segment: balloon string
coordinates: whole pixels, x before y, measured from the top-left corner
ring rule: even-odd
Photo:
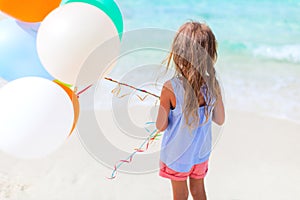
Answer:
[[[160,131],[159,132],[156,128],[155,130],[151,132],[148,128],[145,128],[145,130],[149,133],[150,133],[148,137],[145,140],[140,146],[139,148],[135,148],[133,153],[129,155],[126,159],[122,160],[120,160],[115,164],[114,169],[111,175],[112,176],[107,178],[111,180],[112,180],[116,178],[116,175],[119,168],[125,163],[127,163],[127,164],[132,162],[134,155],[138,154],[136,153],[141,153],[147,151],[149,147],[152,143],[153,141],[157,139],[157,137],[161,136]],[[155,122],[147,122],[146,125],[153,124],[155,124]],[[145,149],[142,148],[146,145]]]
[[[159,99],[160,99],[160,96],[157,95],[148,91],[143,89],[137,88],[128,84],[120,82],[108,77],[103,78],[105,79],[112,82],[119,84],[117,85],[122,85],[133,89],[134,90],[144,93],[148,94]],[[77,94],[78,97],[83,93],[93,86],[93,84],[90,85],[79,92]],[[146,98],[146,96],[143,98],[137,95],[142,101]]]
[[[88,86],[82,90],[77,93],[77,97],[78,97],[83,93],[93,86],[93,84],[92,84]]]
[[[159,99],[161,97],[157,95],[146,90],[138,88],[135,87],[125,83],[119,82],[111,78],[107,77],[105,77],[106,80],[117,83],[117,84],[121,85],[134,89],[134,90],[142,92],[150,95]]]

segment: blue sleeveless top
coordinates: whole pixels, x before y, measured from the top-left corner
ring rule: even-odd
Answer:
[[[208,121],[204,124],[206,120],[205,113],[205,106],[199,107],[198,110],[199,118],[200,118],[198,127],[192,130],[186,125],[186,121],[182,110],[184,101],[184,90],[182,82],[179,77],[173,77],[171,81],[173,89],[176,99],[176,107],[172,110],[170,110],[168,117],[168,126],[164,133],[161,148],[160,157],[161,161],[165,163],[168,167],[178,172],[189,172],[194,165],[204,162],[208,160],[211,152],[212,142],[212,117],[210,114]],[[206,87],[202,87],[201,91],[207,103],[209,99],[205,95]],[[209,106],[208,108],[209,114],[212,108],[213,107]]]

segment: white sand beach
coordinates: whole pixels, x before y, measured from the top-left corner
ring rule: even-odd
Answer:
[[[209,171],[206,181],[208,199],[219,200],[239,199],[243,200],[264,199],[298,199],[300,195],[299,187],[300,183],[300,157],[297,155],[300,151],[299,143],[300,139],[300,125],[289,121],[263,116],[256,114],[230,110],[227,115],[226,123],[222,136],[213,152],[210,160]],[[83,147],[76,133],[56,152],[46,158],[32,161],[21,161],[0,152],[0,200],[63,200],[67,199],[78,200],[87,199],[92,200],[101,199],[105,200],[142,199],[149,200],[156,199],[161,200],[172,199],[170,182],[160,177],[156,173],[137,175],[119,173],[115,180],[110,180],[106,178],[111,174],[112,170],[95,161]],[[112,120],[107,117],[103,123],[109,124]]]

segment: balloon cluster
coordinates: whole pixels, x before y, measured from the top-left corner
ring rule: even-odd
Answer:
[[[94,83],[99,76],[107,65],[99,54],[104,52],[99,50],[99,46],[112,38],[117,38],[109,49],[111,55],[116,56],[119,52],[123,29],[123,22],[122,15],[118,6],[113,0],[70,0],[66,1],[58,0],[0,0],[0,11],[6,15],[6,19],[0,19],[0,76],[9,82],[0,89],[0,150],[20,158],[38,158],[50,154],[58,148],[74,130],[79,116],[79,103],[78,98],[74,90],[76,86]],[[92,70],[84,74],[84,78],[77,80],[83,68]]]

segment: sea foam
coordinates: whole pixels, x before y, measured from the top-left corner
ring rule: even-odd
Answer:
[[[295,63],[300,63],[300,44],[296,44],[294,45],[273,46],[261,46],[255,49],[254,50],[253,52],[255,56],[268,58],[270,59],[274,59],[280,61],[285,61]]]

